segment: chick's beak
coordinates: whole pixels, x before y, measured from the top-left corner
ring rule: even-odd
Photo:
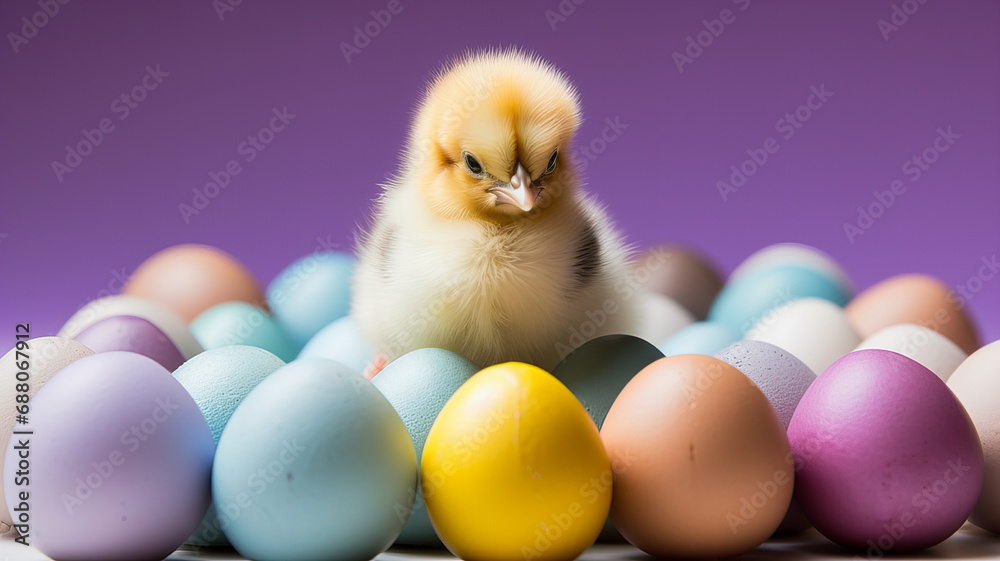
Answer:
[[[495,195],[497,199],[497,205],[504,204],[512,204],[526,212],[532,210],[539,191],[539,189],[533,185],[529,174],[519,161],[515,173],[511,178],[509,183],[492,188],[489,191]]]

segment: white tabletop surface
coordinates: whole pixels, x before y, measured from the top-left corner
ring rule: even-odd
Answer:
[[[783,561],[821,561],[867,559],[865,553],[845,550],[828,541],[813,529],[792,538],[768,541],[753,551],[734,559],[740,561],[774,560]],[[970,524],[966,524],[959,532],[941,544],[921,552],[888,557],[892,561],[929,560],[952,560],[977,561],[1000,560],[1000,536],[986,532]],[[580,557],[580,561],[642,560],[651,558],[630,545],[606,545],[600,544],[592,547]],[[455,559],[444,550],[402,549],[394,548],[375,558],[382,561],[420,561],[451,560]],[[173,561],[208,560],[233,561],[245,559],[231,550],[181,548],[167,559]],[[46,561],[49,559],[33,548],[18,544],[9,539],[0,539],[0,561]]]

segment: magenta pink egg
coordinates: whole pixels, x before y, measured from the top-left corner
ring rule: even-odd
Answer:
[[[92,324],[77,335],[74,339],[98,353],[113,351],[128,351],[140,354],[153,359],[169,371],[173,371],[184,362],[184,357],[173,341],[152,323],[140,317],[123,315],[109,317]]]
[[[965,410],[942,380],[927,368],[903,355],[883,350],[861,350],[846,355],[826,369],[807,390],[794,413],[787,433],[796,461],[796,496],[807,517],[821,533],[839,544],[868,551],[869,555],[880,557],[886,552],[927,548],[947,539],[963,524],[975,504],[982,485],[984,469],[983,454],[975,428]]]

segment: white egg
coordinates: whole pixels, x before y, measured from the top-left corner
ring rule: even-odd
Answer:
[[[308,341],[299,354],[298,359],[311,358],[326,358],[337,361],[356,370],[359,374],[365,372],[374,355],[374,351],[362,335],[353,316],[346,316],[331,323],[322,329]]]
[[[982,347],[967,358],[954,372],[947,384],[962,403],[976,427],[984,451],[985,473],[983,485],[978,502],[969,519],[973,524],[996,533],[1000,533],[1000,406],[1000,341],[995,341]]]
[[[783,305],[769,312],[748,331],[745,338],[770,343],[787,351],[803,362],[818,375],[838,359],[850,352],[860,343],[861,339],[849,322],[843,309],[827,300],[816,298],[802,298]]]
[[[639,325],[633,332],[625,334],[636,336],[647,341],[664,341],[673,334],[695,321],[694,316],[682,306],[672,299],[657,293],[643,292],[639,294]]]
[[[807,245],[795,243],[779,243],[764,248],[754,253],[744,260],[731,274],[729,278],[730,282],[749,273],[779,264],[793,264],[815,270],[827,276],[839,284],[851,295],[855,292],[854,285],[848,276],[835,260],[826,253]]]
[[[0,359],[0,382],[4,390],[0,390],[0,461],[2,459],[13,431],[16,427],[16,384],[20,381],[16,375],[20,372],[27,372],[29,408],[27,418],[31,418],[30,401],[39,390],[62,368],[79,359],[95,353],[82,344],[67,338],[57,337],[41,337],[27,340],[20,350],[15,346]],[[7,532],[12,521],[5,504],[0,507],[0,532]],[[4,478],[0,478],[0,500],[3,496]],[[18,362],[22,367],[26,361],[28,369],[18,368]]]
[[[877,331],[862,341],[856,350],[869,349],[882,349],[896,352],[912,359],[934,372],[941,380],[948,381],[954,371],[968,356],[965,352],[945,336],[928,328],[913,324],[904,323],[890,326]]]
[[[188,325],[176,314],[158,303],[144,298],[126,295],[113,295],[91,301],[78,310],[63,326],[58,333],[59,337],[74,338],[86,328],[101,320],[111,317],[124,315],[137,317],[147,320],[163,332],[178,348],[186,360],[203,351],[189,330]]]

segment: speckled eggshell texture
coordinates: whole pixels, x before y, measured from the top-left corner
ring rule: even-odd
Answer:
[[[461,385],[479,370],[478,366],[458,354],[446,350],[434,348],[425,348],[410,352],[389,363],[372,380],[373,385],[382,392],[399,414],[413,441],[418,459],[422,453],[427,436],[435,420],[447,401]],[[420,489],[411,516],[397,539],[397,543],[416,545],[439,545],[440,541],[432,525],[424,504]]]

